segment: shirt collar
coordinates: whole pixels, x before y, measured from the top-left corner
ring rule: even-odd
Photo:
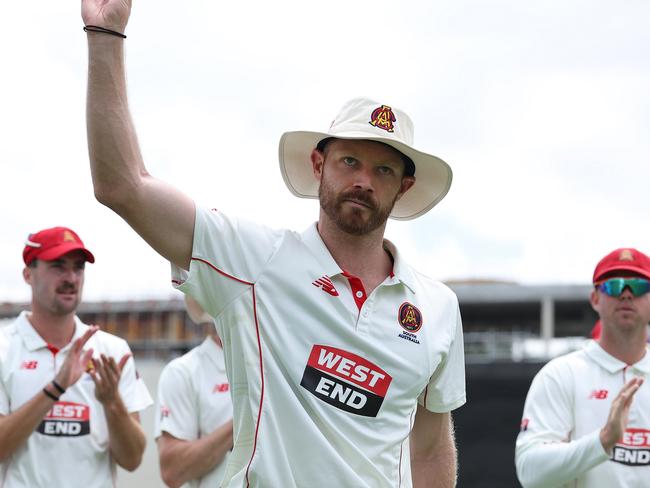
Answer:
[[[223,351],[209,335],[199,346],[201,353],[207,357],[217,368],[221,370],[225,370]]]
[[[344,272],[336,262],[323,241],[317,229],[317,222],[311,225],[301,234],[302,240],[306,246],[316,258],[320,265],[325,271],[327,276],[333,277]],[[403,260],[394,244],[385,238],[382,246],[393,256],[393,270],[392,274],[394,278],[408,287],[413,292],[415,292],[413,271],[407,263]]]
[[[628,367],[628,366],[638,370],[645,374],[650,374],[650,354],[648,354],[648,349],[646,346],[646,353],[641,360],[632,365],[628,365],[624,362],[612,356],[601,347],[599,343],[593,340],[589,340],[586,345],[584,350],[589,357],[606,370],[611,373],[616,373]]]
[[[29,312],[23,310],[16,320],[17,322],[17,330],[23,341],[28,351],[35,351],[42,348],[47,348],[48,344],[46,342],[34,328],[28,317]],[[77,316],[74,317],[75,325],[75,330],[71,340],[62,350],[68,349],[73,342],[75,340],[83,335],[88,326],[82,323]]]

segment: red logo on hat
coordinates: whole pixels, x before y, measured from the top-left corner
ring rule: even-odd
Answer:
[[[73,234],[68,230],[64,230],[62,240],[64,242],[77,242],[77,240]]]
[[[620,252],[619,257],[619,261],[634,261],[634,258],[632,253],[630,249],[624,249]]]
[[[386,105],[382,105],[374,110],[371,115],[370,125],[374,126],[378,128],[386,130],[388,132],[394,132],[394,122],[396,122],[396,118],[391,108]]]
[[[409,332],[414,333],[420,330],[422,323],[422,315],[418,308],[408,302],[404,302],[400,307],[398,315],[398,321],[403,328]]]

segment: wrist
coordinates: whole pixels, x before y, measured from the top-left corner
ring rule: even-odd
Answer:
[[[118,392],[114,397],[104,399],[100,399],[100,403],[101,403],[106,413],[116,415],[122,415],[126,412],[126,408]]]
[[[88,24],[83,27],[83,30],[88,33],[98,34],[111,36],[123,39],[126,39],[127,36],[123,33],[125,28],[107,28],[102,26],[92,25]]]
[[[59,401],[60,398],[59,395],[52,391],[52,389],[51,385],[45,385],[47,386],[42,389],[42,393],[51,400],[55,402]]]
[[[611,454],[614,446],[617,440],[611,440],[612,436],[608,429],[605,426],[600,432],[599,437],[602,446],[609,456]]]

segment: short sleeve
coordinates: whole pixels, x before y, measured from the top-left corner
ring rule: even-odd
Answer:
[[[160,437],[164,431],[179,439],[190,441],[199,438],[199,418],[196,401],[196,395],[191,379],[191,372],[177,359],[170,363],[164,368],[159,380],[154,426],[154,438]]]
[[[285,231],[273,230],[262,225],[229,217],[218,211],[197,206],[194,231],[192,255],[189,272],[172,264],[172,283],[179,290],[194,297],[208,313],[214,317],[218,316],[225,306],[254,283],[277,248]]]
[[[153,404],[153,401],[147,387],[137,371],[135,366],[135,362],[133,356],[126,362],[120,378],[119,390],[122,399],[128,412],[132,413],[141,411]],[[131,353],[130,348],[125,344],[126,351],[116,358],[118,361],[125,353]]]
[[[549,363],[540,370],[532,382],[525,402],[522,423],[522,428],[517,440],[518,451],[524,449],[529,445],[552,442],[567,442],[573,427],[573,398],[569,393],[566,384],[572,377],[571,372],[566,370],[562,361],[555,360]]]
[[[464,348],[461,317],[459,307],[456,299],[456,311],[452,326],[452,340],[447,354],[432,376],[426,388],[419,398],[418,402],[428,410],[437,413],[445,413],[462,406],[466,401]]]
[[[8,376],[7,371],[3,370],[6,368],[6,358],[8,351],[8,347],[9,345],[7,339],[2,330],[0,330],[0,415],[8,415],[10,412],[10,404],[9,393],[7,389],[6,380]]]
[[[0,365],[0,415],[7,415],[10,413],[9,408],[9,399],[4,380],[1,375],[2,371]]]

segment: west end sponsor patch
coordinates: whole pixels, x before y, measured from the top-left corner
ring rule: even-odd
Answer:
[[[90,408],[86,405],[69,402],[56,402],[36,429],[40,433],[44,435],[60,437],[74,437],[86,435],[90,434]]]
[[[323,345],[313,345],[300,385],[321,400],[344,411],[363,416],[376,417],[380,409],[392,380],[391,376],[382,369],[371,362],[353,353],[329,346]]]
[[[650,465],[650,430],[644,429],[627,429],[623,435],[622,439],[614,446],[613,452],[611,460],[615,462],[629,466],[646,466]]]

